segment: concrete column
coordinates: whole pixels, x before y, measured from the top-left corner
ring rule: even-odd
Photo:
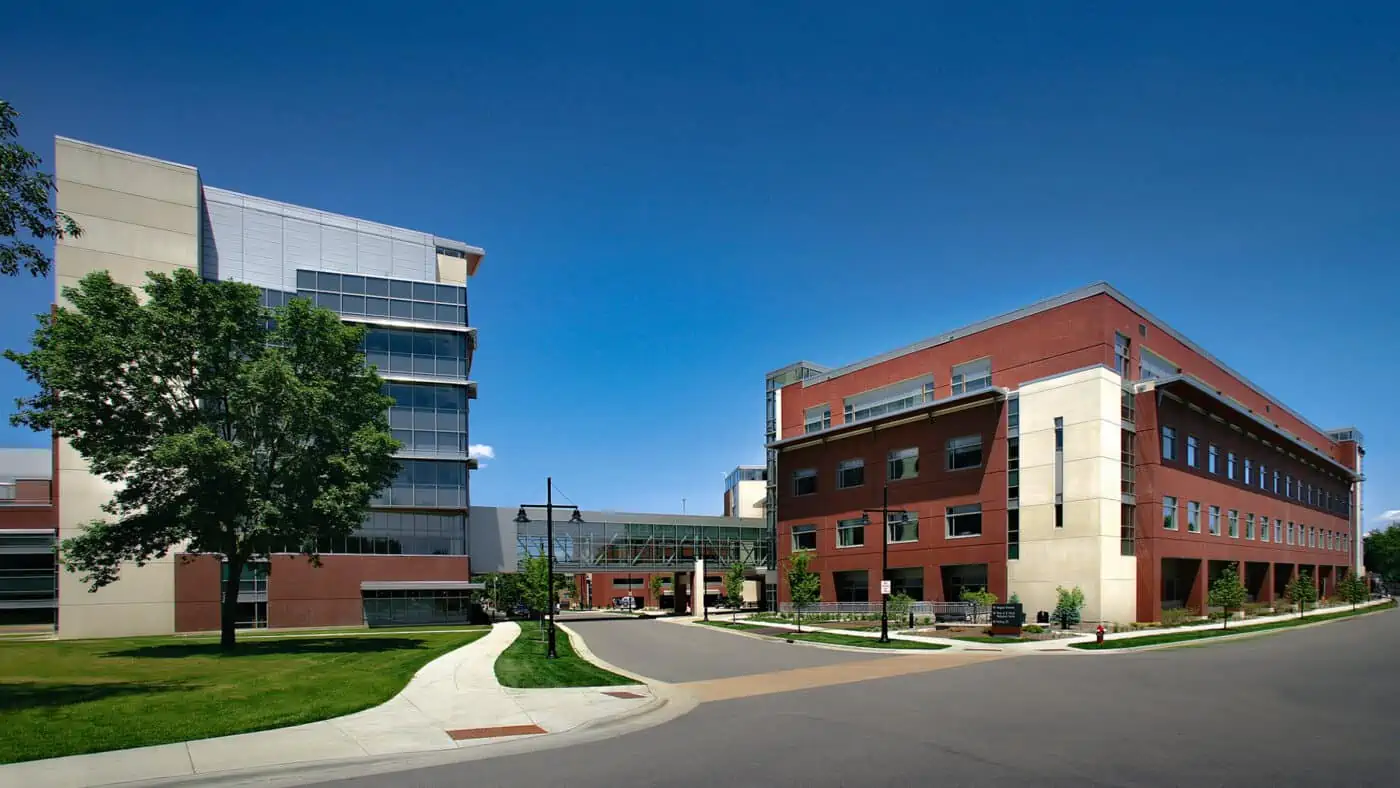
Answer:
[[[693,615],[703,615],[707,585],[705,579],[705,563],[703,558],[697,558],[694,565],[693,576],[691,609]]]
[[[686,589],[683,582],[684,574],[679,572],[674,572],[672,578],[673,604],[673,611],[678,614],[684,614],[686,601]]]
[[[1208,559],[1199,559],[1198,566],[1186,604],[1188,608],[1194,609],[1204,614],[1206,610],[1208,598]]]
[[[1274,599],[1274,564],[1270,562],[1266,564],[1266,569],[1258,597],[1258,602],[1272,602]]]

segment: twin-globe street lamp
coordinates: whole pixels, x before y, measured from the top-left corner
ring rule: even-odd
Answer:
[[[888,628],[888,603],[889,595],[884,584],[889,581],[888,572],[889,518],[891,514],[909,515],[907,510],[890,510],[888,504],[888,483],[883,487],[882,498],[882,506],[878,509],[862,509],[862,525],[870,525],[870,514],[877,512],[881,514],[882,550],[881,585],[882,608],[881,617],[881,634],[878,642],[885,643],[890,643]]]
[[[553,533],[553,510],[557,508],[574,510],[568,522],[579,525],[584,522],[577,505],[555,505],[552,499],[552,477],[547,477],[547,495],[545,504],[521,504],[515,519],[516,524],[530,523],[530,518],[526,512],[527,508],[544,509],[546,514],[547,595],[548,599],[546,612],[547,626],[547,659],[557,659],[554,615],[555,603]]]

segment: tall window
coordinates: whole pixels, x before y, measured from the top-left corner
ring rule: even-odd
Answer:
[[[862,486],[864,482],[864,458],[856,458],[842,461],[838,465],[838,489],[844,489]]]
[[[1121,478],[1120,493],[1128,495],[1135,495],[1135,432],[1124,428],[1120,433],[1120,452]]]
[[[837,548],[864,546],[864,534],[866,518],[858,518],[838,520],[837,527]]]
[[[1188,436],[1186,444],[1186,462],[1188,466],[1195,468],[1199,468],[1198,445],[1197,437],[1192,436]]]
[[[1161,452],[1163,460],[1177,460],[1177,438],[1175,428],[1165,425],[1161,427]]]
[[[1291,520],[1287,525],[1287,545],[1293,545],[1295,541],[1295,529],[1294,524]]]
[[[1214,444],[1208,445],[1208,472],[1214,474],[1219,474],[1219,454],[1218,447]]]
[[[1017,501],[1019,497],[1019,438],[1009,438],[1007,442],[1008,462],[1008,500]]]
[[[1178,530],[1178,503],[1176,498],[1172,496],[1163,496],[1163,521],[1164,529],[1169,530]]]
[[[1128,504],[1121,504],[1120,515],[1120,556],[1135,556],[1135,506]]]
[[[829,428],[831,425],[831,411],[828,405],[820,405],[807,409],[804,413],[804,433],[810,433]]]
[[[918,447],[899,449],[889,452],[887,464],[887,477],[889,481],[895,481],[916,478],[918,474]]]
[[[1280,472],[1276,470],[1273,473],[1273,491],[1276,495],[1280,493]]]
[[[1192,501],[1188,503],[1188,512],[1187,531],[1193,533],[1199,533],[1201,527],[1200,523],[1201,507],[1201,503]]]
[[[1221,511],[1219,506],[1211,505],[1208,510],[1209,514],[1209,534],[1215,536],[1220,536],[1221,532]]]
[[[982,535],[982,512],[980,503],[948,507],[946,511],[946,537],[951,539],[978,536]]]
[[[968,393],[987,388],[992,385],[991,357],[956,365],[952,369],[952,394]]]
[[[1268,487],[1267,474],[1267,468],[1264,462],[1260,462],[1258,468],[1258,474],[1259,488],[1262,490],[1267,491]]]
[[[1064,527],[1063,504],[1063,494],[1064,464],[1063,447],[1064,437],[1063,418],[1055,417],[1053,422],[1055,439],[1054,468],[1054,527],[1058,529]]]
[[[817,534],[815,525],[796,525],[792,527],[792,548],[793,552],[805,550],[817,550]]]
[[[1293,481],[1291,475],[1285,475],[1285,497],[1289,498],[1293,498]]]
[[[1120,333],[1115,333],[1115,371],[1121,376],[1128,377],[1130,373],[1131,361],[1131,342],[1130,338]]]
[[[1020,539],[1019,518],[1019,509],[1010,509],[1007,513],[1007,521],[1008,525],[1007,538],[1008,538],[1007,555],[1008,560],[1014,560],[1019,559],[1019,543]]]
[[[1236,473],[1237,468],[1236,465],[1237,461],[1236,454],[1230,451],[1227,455],[1227,479],[1234,480],[1237,478]]]
[[[1248,512],[1245,516],[1245,539],[1250,540],[1255,540],[1255,521],[1254,514]]]
[[[1239,511],[1233,509],[1228,512],[1227,520],[1228,526],[1228,536],[1231,538],[1239,538]]]
[[[1243,481],[1245,485],[1252,485],[1251,460],[1245,457],[1243,464]]]
[[[890,543],[913,542],[918,541],[918,521],[917,512],[899,511],[890,513],[886,522],[887,538]]]
[[[793,472],[793,495],[798,496],[810,495],[817,493],[817,473],[816,469],[802,469]]]
[[[1313,526],[1308,526],[1308,547],[1313,548],[1317,547],[1316,540],[1316,528]]]
[[[1279,519],[1275,519],[1273,527],[1273,543],[1283,543],[1283,534],[1282,536],[1283,522]]]
[[[949,439],[946,444],[947,470],[958,470],[979,467],[982,463],[982,437],[978,435]]]

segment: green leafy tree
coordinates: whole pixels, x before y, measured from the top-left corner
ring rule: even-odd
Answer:
[[[1236,564],[1230,562],[1222,571],[1210,588],[1208,596],[1208,605],[1220,607],[1224,610],[1223,628],[1227,628],[1231,611],[1242,608],[1247,599],[1246,589],[1243,585],[1236,569]]]
[[[520,561],[518,573],[521,597],[528,609],[543,614],[547,613],[551,606],[550,602],[551,578],[548,559],[545,555],[527,555]],[[553,589],[556,593],[565,586],[567,579],[557,572],[552,575]]]
[[[342,323],[334,313],[299,298],[274,311],[261,307],[258,287],[234,282],[206,282],[183,268],[172,275],[151,274],[144,299],[98,270],[62,292],[70,305],[39,316],[31,352],[5,352],[39,388],[37,394],[20,400],[11,421],[67,439],[94,473],[117,487],[101,518],[61,545],[62,562],[95,590],[118,580],[124,563],[144,564],[177,549],[190,554],[221,555],[228,566],[221,611],[222,645],[234,648],[239,577],[252,559],[285,550],[300,551],[318,564],[318,547],[330,538],[347,536],[362,523],[372,497],[395,476],[397,443],[388,431],[387,408],[392,403],[360,349],[363,329]]]
[[[0,274],[14,276],[23,268],[35,276],[45,276],[51,268],[52,260],[37,241],[81,236],[82,230],[74,220],[50,207],[50,196],[55,190],[55,180],[53,176],[38,169],[42,162],[42,158],[18,144],[17,110],[7,101],[0,100]]]
[[[1084,595],[1080,587],[1076,586],[1071,590],[1056,586],[1057,602],[1053,614],[1056,621],[1060,622],[1062,629],[1068,629],[1069,626],[1078,624],[1081,619],[1081,612],[1085,602]]]
[[[665,580],[661,575],[654,575],[649,582],[649,585],[658,610],[661,606],[661,598]]]
[[[804,608],[817,603],[820,599],[820,575],[809,570],[811,555],[804,551],[798,551],[791,556],[786,574],[790,598],[796,612],[797,632],[801,632],[801,613]]]
[[[901,624],[907,623],[908,617],[914,601],[908,594],[900,593],[891,595],[888,600],[888,614],[890,619]]]
[[[961,601],[974,603],[979,609],[988,608],[992,605],[997,603],[998,599],[996,594],[981,588],[970,588],[962,590],[959,597]]]
[[[723,577],[723,584],[727,603],[733,612],[733,619],[737,621],[737,612],[743,605],[743,595],[745,583],[746,567],[741,561],[730,564]]]
[[[1300,617],[1304,614],[1306,605],[1317,601],[1317,590],[1311,577],[1307,571],[1301,571],[1289,581],[1285,588],[1285,597],[1293,604],[1297,606]]]
[[[1400,581],[1400,524],[1393,524],[1383,530],[1373,531],[1366,535],[1363,542],[1363,554],[1364,566],[1368,573],[1379,574],[1388,582]]]
[[[1368,600],[1370,596],[1366,581],[1354,573],[1349,573],[1341,582],[1338,587],[1338,591],[1342,600],[1353,605],[1353,610],[1358,605]]]
[[[490,573],[483,579],[487,596],[497,611],[511,611],[522,601],[523,597],[519,575],[515,573]]]

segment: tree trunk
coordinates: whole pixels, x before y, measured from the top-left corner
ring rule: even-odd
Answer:
[[[243,562],[230,557],[227,563],[228,574],[224,584],[221,612],[221,636],[220,641],[221,649],[225,651],[233,651],[236,647],[235,623],[237,618],[238,598]]]

